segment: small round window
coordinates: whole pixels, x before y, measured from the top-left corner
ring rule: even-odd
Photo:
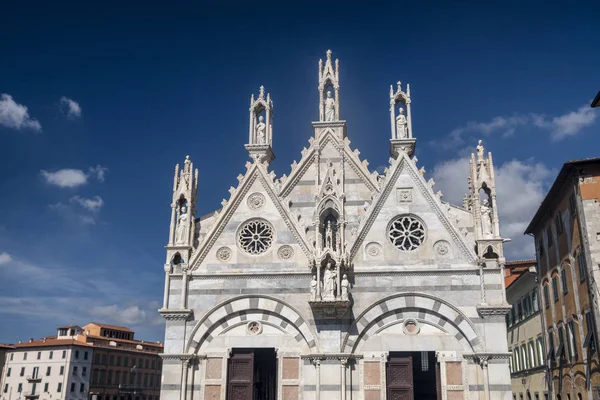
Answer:
[[[393,220],[389,225],[388,236],[392,244],[401,251],[411,251],[416,249],[425,241],[425,228],[421,220],[412,215],[401,215]]]
[[[274,231],[271,225],[267,221],[260,219],[255,219],[247,222],[238,230],[238,245],[246,252],[253,255],[261,254],[268,250],[273,241]]]

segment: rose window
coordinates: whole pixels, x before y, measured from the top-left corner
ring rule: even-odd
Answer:
[[[389,227],[388,237],[393,245],[400,250],[405,251],[411,251],[416,249],[424,242],[425,236],[425,229],[423,223],[415,217],[410,215],[402,215],[393,220]]]
[[[264,253],[271,245],[273,241],[273,229],[269,223],[263,220],[258,219],[256,220],[252,220],[244,224],[240,229],[238,235],[238,242],[240,247],[246,252],[250,254],[256,255]]]

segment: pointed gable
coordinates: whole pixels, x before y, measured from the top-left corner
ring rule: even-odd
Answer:
[[[204,239],[192,256],[191,265],[192,269],[199,269],[201,264],[211,264],[209,269],[218,270],[220,265],[225,270],[237,269],[236,264],[246,265],[260,263],[264,264],[273,263],[292,263],[299,260],[307,264],[310,257],[310,251],[303,232],[293,217],[288,207],[280,201],[273,183],[273,175],[266,173],[266,167],[256,162],[249,166],[248,170],[237,189],[230,189],[232,195],[229,201],[223,201],[224,206],[222,210],[213,220],[213,225],[209,229]],[[266,226],[266,240],[269,244],[267,250],[263,252],[253,253],[243,249],[249,245],[244,243],[242,230],[250,221],[257,221]],[[254,224],[247,233],[252,233],[252,229],[263,229]]]
[[[358,261],[377,262],[384,261],[395,262],[399,260],[409,263],[430,263],[447,261],[449,263],[470,263],[476,260],[474,252],[466,243],[463,236],[455,225],[448,217],[441,202],[433,192],[430,182],[426,182],[414,163],[403,151],[397,159],[393,160],[383,183],[382,190],[369,207],[360,225],[357,238],[351,247],[350,256]],[[397,239],[400,234],[413,238],[419,238],[421,229],[424,233],[422,242],[417,249],[407,251],[396,248],[392,240],[397,244],[404,241]],[[399,221],[394,228],[394,221]],[[410,221],[414,221],[412,227]]]

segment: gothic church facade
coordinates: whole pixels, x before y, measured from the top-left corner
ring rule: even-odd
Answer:
[[[511,399],[505,318],[508,311],[503,284],[503,241],[499,232],[492,153],[485,154],[481,141],[470,160],[469,192],[460,207],[446,203],[414,156],[416,141],[412,128],[410,87],[390,87],[390,160],[384,174],[370,171],[347,137],[345,121],[341,119],[339,65],[328,50],[325,61],[319,61],[319,121],[312,123],[314,132],[298,163],[293,162],[290,174],[278,177],[268,168],[273,156],[273,102],[262,86],[257,97],[251,98],[247,149],[251,159],[219,210],[196,218],[198,174],[189,158],[175,169],[171,222],[167,249],[163,306],[159,311],[166,321],[161,400],[362,399]]]

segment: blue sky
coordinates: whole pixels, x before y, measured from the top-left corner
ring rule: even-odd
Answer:
[[[414,129],[419,160],[449,201],[459,204],[466,187],[466,159],[480,137],[495,157],[502,233],[514,240],[506,249],[509,258],[533,257],[531,242],[522,233],[564,160],[598,156],[598,111],[589,109],[589,103],[600,87],[597,17],[600,7],[591,2],[578,2],[575,8],[564,2],[458,2],[375,3],[366,8],[364,2],[306,2],[295,8],[263,3],[224,6],[157,3],[91,5],[65,2],[12,3],[2,6],[0,91],[0,343],[52,334],[57,326],[67,323],[84,324],[93,320],[129,325],[141,339],[162,340],[164,324],[156,312],[162,302],[164,250],[168,235],[173,167],[189,154],[200,171],[199,215],[218,207],[245,168],[249,98],[263,84],[275,103],[273,168],[278,176],[287,173],[312,134],[310,122],[318,119],[317,62],[330,47],[341,65],[341,116],[348,121],[348,137],[374,170],[387,164],[389,132],[388,86],[400,80],[411,85]]]

